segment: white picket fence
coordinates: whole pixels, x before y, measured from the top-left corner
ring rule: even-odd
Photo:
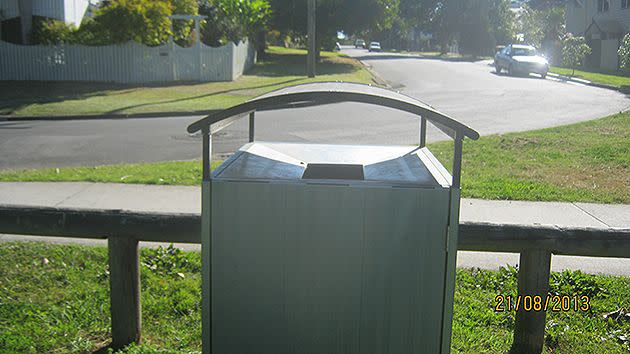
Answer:
[[[16,45],[0,41],[0,80],[74,81],[133,83],[167,82],[178,81],[230,81],[239,77],[256,62],[256,51],[247,41],[237,44],[231,43],[217,48],[199,44],[186,48],[171,43],[156,47],[149,47],[133,42],[117,45],[95,47],[79,45],[31,46]]]

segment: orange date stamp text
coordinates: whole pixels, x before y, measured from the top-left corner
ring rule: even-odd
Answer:
[[[590,298],[585,295],[553,295],[549,294],[544,296],[536,295],[519,295],[515,296],[509,295],[497,295],[494,300],[494,308],[495,312],[523,311],[526,312],[538,312],[550,310],[553,312],[568,312],[570,311],[579,312],[577,311],[586,312],[590,310]]]

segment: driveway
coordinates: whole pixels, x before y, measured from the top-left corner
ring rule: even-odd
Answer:
[[[396,89],[421,100],[478,130],[482,135],[535,129],[561,125],[597,118],[624,110],[630,106],[630,100],[618,92],[570,83],[531,78],[496,75],[488,62],[463,62],[423,59],[415,56],[382,53],[372,54],[364,50],[344,49],[345,53],[361,60]],[[0,121],[0,169],[72,166],[196,159],[201,156],[201,144],[199,136],[186,134],[186,126],[200,117],[168,117],[162,118],[83,120],[59,121]],[[347,103],[312,108],[259,113],[256,128],[257,139],[306,142],[364,144],[415,144],[418,140],[418,120],[413,116],[386,109]],[[247,142],[247,121],[242,121],[223,131],[214,140],[214,152],[220,159]],[[447,138],[435,129],[429,131],[428,140],[433,141]]]

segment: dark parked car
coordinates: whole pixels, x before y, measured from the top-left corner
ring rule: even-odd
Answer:
[[[521,73],[524,74],[535,73],[541,75],[542,78],[545,78],[549,69],[549,63],[544,57],[540,55],[534,47],[526,45],[516,45],[510,44],[504,48],[495,55],[494,64],[497,73],[501,73],[502,70],[507,70],[508,74],[513,75]]]
[[[355,48],[365,48],[366,44],[364,40],[363,40],[360,39],[355,41]]]

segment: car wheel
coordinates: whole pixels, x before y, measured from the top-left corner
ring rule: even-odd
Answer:
[[[501,74],[501,68],[497,63],[495,66],[495,71],[497,74]]]

